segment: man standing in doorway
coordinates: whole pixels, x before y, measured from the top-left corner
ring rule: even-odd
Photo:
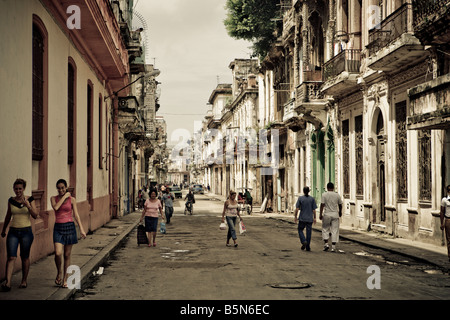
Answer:
[[[441,204],[440,218],[441,222],[441,230],[445,230],[445,231],[447,246],[449,260],[450,262],[450,185],[448,185],[447,188],[447,196],[442,199]]]
[[[332,248],[331,251],[334,252],[336,251],[336,243],[339,238],[339,220],[342,215],[342,200],[340,196],[334,190],[334,184],[330,182],[327,185],[327,192],[322,194],[320,210],[320,220],[322,220],[322,236],[324,243],[324,251],[329,251],[329,246],[328,241],[331,233]]]
[[[297,217],[299,209],[300,213],[299,219],[298,228],[299,237],[302,245],[301,249],[304,250],[310,251],[310,247],[312,228],[312,224],[316,222],[316,210],[317,206],[314,198],[309,195],[310,190],[308,186],[303,188],[304,195],[299,197],[296,204],[295,215],[294,221],[297,223]],[[303,231],[306,226],[306,239]]]

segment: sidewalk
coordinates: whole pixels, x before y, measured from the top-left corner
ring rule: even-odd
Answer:
[[[106,225],[98,229],[84,239],[79,240],[78,244],[73,246],[71,258],[71,264],[80,267],[81,275],[80,274],[81,285],[88,280],[89,276],[98,269],[115,249],[120,246],[125,237],[138,225],[141,212],[134,212],[122,217],[109,221]],[[55,285],[56,271],[54,260],[54,255],[50,255],[34,263],[30,266],[30,270],[28,278],[28,287],[25,289],[18,288],[21,278],[21,271],[17,272],[13,275],[12,282],[11,291],[7,292],[0,292],[0,300],[65,300],[69,299],[76,289],[61,288]]]
[[[108,258],[111,252],[120,246],[123,241],[138,224],[141,212],[133,212],[123,217],[111,220],[107,224],[73,246],[71,264],[80,267],[81,271],[80,277],[82,285]],[[447,248],[443,246],[438,246],[400,238],[394,238],[375,233],[356,230],[345,227],[340,227],[340,238],[357,242],[371,247],[384,249],[412,258],[427,262],[447,272],[449,271],[450,263],[447,256]],[[76,289],[61,288],[55,285],[56,269],[54,263],[54,254],[35,262],[31,265],[28,280],[28,289],[18,289],[21,278],[21,272],[14,273],[12,281],[12,288],[10,292],[0,292],[0,300],[66,300],[70,298]],[[252,215],[246,217],[264,217],[268,219],[279,219],[294,224],[293,214],[266,213],[260,213],[260,207],[254,206]],[[206,195],[223,201],[226,197],[211,194]],[[320,221],[312,228],[317,232],[321,231]]]

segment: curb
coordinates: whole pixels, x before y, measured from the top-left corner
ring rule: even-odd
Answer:
[[[134,229],[138,225],[139,221],[138,219],[135,223],[133,223],[119,235],[110,243],[103,248],[100,252],[92,257],[81,269],[81,287],[88,282],[89,279],[93,272],[97,270],[103,264],[107,261],[110,256],[118,247],[122,245],[126,238]],[[78,289],[75,288],[71,289],[67,289],[65,288],[61,290],[58,290],[46,300],[68,300],[75,294]]]

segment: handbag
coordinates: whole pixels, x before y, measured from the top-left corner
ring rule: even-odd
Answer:
[[[143,244],[149,244],[146,232],[144,225],[140,224],[139,223],[137,230],[137,243],[138,245]]]
[[[220,230],[226,230],[226,224],[222,222],[219,227]]]
[[[243,222],[244,221],[240,221],[239,227],[240,231],[240,234],[244,234],[246,232],[246,228]]]

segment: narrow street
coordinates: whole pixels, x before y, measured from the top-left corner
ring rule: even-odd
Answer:
[[[258,213],[243,218],[248,230],[245,235],[238,235],[239,247],[225,247],[226,231],[219,230],[220,219],[223,201],[198,194],[193,216],[185,216],[182,209],[183,201],[175,201],[175,213],[165,235],[157,234],[157,247],[138,246],[136,240],[136,229],[132,231],[123,246],[114,252],[104,267],[103,274],[92,276],[89,284],[75,295],[73,300],[297,300],[301,299],[336,300],[382,300],[447,299],[450,295],[450,280],[447,274],[430,266],[386,251],[374,249],[349,241],[341,241],[338,247],[340,253],[322,252],[321,232],[313,231],[312,252],[301,251],[296,227],[293,223],[273,218],[267,218]],[[381,289],[369,289],[366,282],[372,274],[367,268],[374,265],[380,268]]]

